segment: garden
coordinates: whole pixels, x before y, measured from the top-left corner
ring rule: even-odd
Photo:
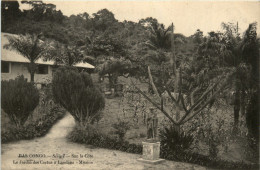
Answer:
[[[191,163],[211,168],[222,169],[259,169],[259,109],[258,104],[259,84],[259,39],[256,34],[257,23],[250,23],[242,36],[239,32],[238,25],[231,23],[221,23],[222,31],[213,31],[204,35],[199,29],[192,35],[188,37],[175,32],[175,27],[173,23],[168,27],[151,17],[141,20],[137,23],[128,21],[120,22],[114,18],[114,14],[106,9],[100,10],[91,17],[86,13],[75,16],[66,17],[54,9],[50,9],[52,18],[45,13],[35,15],[36,9],[49,8],[45,3],[35,4],[31,2],[26,2],[31,4],[34,10],[26,13],[21,12],[24,23],[20,30],[26,32],[28,25],[32,25],[31,20],[37,23],[29,30],[33,33],[24,35],[6,23],[3,29],[8,32],[20,35],[16,37],[8,37],[9,44],[3,47],[18,52],[29,60],[28,71],[31,76],[31,82],[27,81],[23,76],[19,76],[14,80],[1,80],[1,105],[2,109],[1,126],[1,142],[6,143],[21,140],[27,140],[46,135],[54,124],[67,113],[72,116],[76,124],[72,131],[67,136],[67,140],[73,143],[137,154],[143,154],[143,142],[160,142],[160,157],[167,160]],[[36,60],[40,58],[55,61],[55,69],[49,84],[41,89],[37,89],[34,83],[34,75],[37,70]],[[95,70],[78,69],[73,65],[84,61],[95,65]],[[49,22],[57,26],[50,30],[45,24]],[[20,18],[13,18],[14,24],[20,24]],[[4,21],[8,22],[8,12]]]

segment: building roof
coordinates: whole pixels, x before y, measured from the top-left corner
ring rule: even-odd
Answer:
[[[3,48],[5,44],[8,44],[8,40],[6,36],[6,35],[15,36],[17,35],[6,33],[1,33],[1,60],[3,61],[16,62],[25,63],[29,63],[30,61],[26,58],[18,53],[17,52],[6,49]],[[86,62],[81,62],[73,66],[76,66],[74,67],[91,68],[91,69],[95,68],[94,66]],[[40,58],[34,63],[41,64],[50,65],[54,65],[55,62],[53,61],[46,61],[41,58]]]

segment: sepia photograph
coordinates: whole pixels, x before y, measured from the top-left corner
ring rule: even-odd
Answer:
[[[259,82],[260,34],[260,1],[249,0],[245,1],[181,0],[102,0],[1,0],[1,157],[1,170],[180,170],[227,170],[259,170],[259,102],[260,86]]]

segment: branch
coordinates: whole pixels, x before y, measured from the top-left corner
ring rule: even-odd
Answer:
[[[199,89],[200,88],[196,87],[193,92],[192,92],[190,97],[191,99],[191,106],[194,105],[194,95]]]
[[[181,64],[179,72],[179,82],[178,80],[179,84],[179,88],[178,86],[179,90],[178,104],[180,99],[181,99],[182,93],[182,64]]]
[[[185,120],[185,121],[179,123],[182,124],[183,124],[190,120],[204,109],[215,97],[222,89],[225,85],[225,82],[213,95],[209,98],[203,106],[201,106],[201,108],[197,111],[190,117]]]
[[[128,75],[122,74],[121,76],[125,77],[123,78],[128,78],[129,76],[129,72]]]
[[[166,91],[170,97],[173,102],[177,105],[178,104],[177,101],[172,95],[168,88],[167,87]]]
[[[154,91],[157,96],[157,97],[161,98],[155,85],[154,84],[153,79],[151,73],[149,65],[148,67],[148,71],[150,82]]]
[[[201,103],[206,95],[210,92],[221,82],[223,82],[222,78],[223,76],[219,79],[219,81],[217,82],[208,89],[197,101],[194,105],[192,105],[190,109],[186,111],[186,114],[180,119],[181,120],[176,123],[181,124],[185,123],[183,122],[186,117]],[[234,72],[230,72],[232,73],[229,73],[229,75],[227,75],[226,79],[225,79],[223,84],[219,90],[216,91],[218,92],[222,87],[223,85],[223,88],[225,84],[228,79],[231,75],[233,75]],[[197,88],[191,93],[193,93],[198,90]],[[205,105],[202,106],[205,107],[208,105],[203,106]],[[208,103],[206,102],[208,104],[210,101]],[[200,108],[199,110],[201,110]]]
[[[154,106],[162,112],[175,126],[177,124],[173,119],[165,110],[161,110],[161,107],[156,104],[156,102],[155,102],[150,98],[136,86],[131,78],[130,79],[130,80],[133,85],[138,91],[138,92],[144,96],[152,105],[153,103],[153,107]]]
[[[202,94],[200,98],[196,101],[194,105],[193,104],[189,110],[190,113],[194,108],[198,106],[199,104],[204,98],[207,94],[211,92],[211,90],[213,90],[219,83],[223,82],[222,77],[223,79],[223,75],[220,79],[219,77],[219,80],[213,85],[205,92]]]
[[[170,97],[171,99],[175,104],[175,106],[181,108],[181,107],[177,101],[172,95],[170,91],[167,89],[166,90],[166,91]]]
[[[204,105],[201,106],[199,110],[195,112],[192,116],[185,120],[184,120],[192,110],[190,110],[189,109],[188,114],[187,114],[177,123],[179,124],[183,124],[190,120],[191,119],[203,110],[215,97],[225,86],[229,77],[233,75],[236,72],[231,72],[231,74],[230,72],[228,76],[227,74],[227,76],[224,80],[220,81],[223,82],[223,83],[215,93],[206,101]],[[219,83],[220,82],[216,83],[219,84]]]
[[[182,95],[181,97],[181,101],[183,108],[186,113],[188,112],[187,107],[185,105],[184,99]]]

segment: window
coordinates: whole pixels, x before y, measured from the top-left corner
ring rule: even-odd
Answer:
[[[48,65],[38,65],[38,69],[36,73],[37,74],[48,74]]]
[[[1,61],[1,73],[10,73],[10,69],[9,66],[10,68],[9,62]]]

